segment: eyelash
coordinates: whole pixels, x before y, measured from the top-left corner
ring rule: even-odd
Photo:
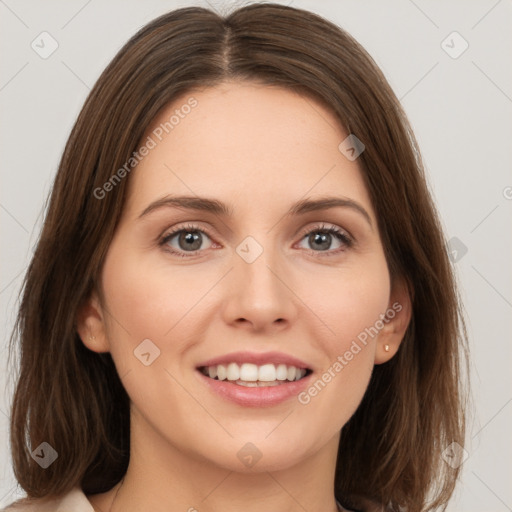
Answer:
[[[352,247],[354,242],[350,236],[345,231],[333,226],[327,227],[323,223],[302,232],[300,236],[300,241],[310,234],[318,232],[334,235],[344,246],[335,250],[321,251],[308,250],[308,252],[320,257],[327,257],[335,255]],[[178,234],[184,232],[198,232],[206,235],[212,239],[208,232],[196,225],[190,224],[180,227],[166,234],[159,240],[158,245],[162,247],[165,251],[177,256],[186,258],[195,256],[202,250],[192,251],[180,252],[173,249],[168,246],[168,242]]]

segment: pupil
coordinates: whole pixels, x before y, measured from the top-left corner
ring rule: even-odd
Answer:
[[[328,233],[315,233],[317,234],[310,235],[310,241],[312,244],[317,244],[317,247],[321,249],[321,250],[325,250],[329,249],[330,245],[330,239],[331,235]]]
[[[193,251],[199,249],[201,245],[201,241],[200,236],[198,232],[186,232],[181,234],[179,238],[180,246],[182,249],[189,250]],[[180,243],[184,242],[183,245]]]

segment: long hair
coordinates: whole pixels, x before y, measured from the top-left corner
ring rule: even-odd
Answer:
[[[361,404],[341,432],[335,480],[336,497],[345,503],[357,503],[358,496],[412,512],[444,508],[454,489],[459,470],[443,462],[442,452],[451,442],[465,443],[463,365],[467,354],[465,331],[454,276],[447,256],[442,230],[431,198],[415,138],[396,96],[372,58],[352,37],[336,25],[309,11],[269,3],[248,5],[224,16],[200,7],[178,9],[153,20],[129,40],[103,72],[87,98],[67,142],[46,209],[45,220],[32,261],[24,278],[19,312],[11,339],[11,351],[19,350],[19,372],[11,411],[11,446],[15,476],[29,497],[60,496],[78,485],[88,494],[107,491],[122,479],[129,461],[129,400],[109,354],[97,354],[85,348],[76,331],[76,314],[81,304],[99,284],[100,271],[125,203],[129,175],[100,199],[97,192],[129,160],[153,120],[173,99],[191,90],[214,86],[226,80],[245,80],[288,89],[320,101],[339,119],[340,125],[366,145],[358,160],[378,221],[378,226],[391,276],[405,278],[412,293],[412,319],[398,353],[387,363],[376,366]],[[30,454],[42,441],[59,447],[59,462],[42,471]]]

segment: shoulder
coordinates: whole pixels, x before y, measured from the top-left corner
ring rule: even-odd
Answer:
[[[66,494],[62,496],[53,499],[43,498],[24,498],[12,503],[5,508],[1,509],[0,512],[95,512],[92,506],[81,489],[76,487]]]

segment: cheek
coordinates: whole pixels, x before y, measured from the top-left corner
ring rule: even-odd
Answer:
[[[191,345],[190,340],[195,332],[194,307],[212,284],[203,273],[191,273],[189,269],[173,268],[171,273],[161,258],[141,258],[129,250],[112,244],[103,267],[102,280],[107,309],[107,320],[106,325],[111,354],[119,375],[132,402],[149,417],[165,403],[170,405],[169,409],[185,412],[188,407],[194,407],[173,378],[181,379],[181,375],[177,375],[172,361],[180,361],[182,355]],[[160,413],[163,423],[170,421],[170,413]]]
[[[304,301],[321,321],[316,323],[316,330],[310,325],[309,338],[317,341],[319,350],[327,356],[321,370],[312,384],[299,398],[299,402],[306,406],[306,410],[312,410],[326,418],[331,418],[334,424],[344,424],[356,410],[366,390],[374,365],[375,352],[381,318],[388,306],[390,287],[389,275],[384,257],[367,261],[362,269],[343,269],[329,275],[317,275],[314,281],[317,286],[310,288]]]
[[[209,287],[211,279],[203,272],[192,272],[186,267],[174,267],[171,273],[162,258],[136,258],[112,246],[105,262],[102,279],[107,305],[112,318],[108,325],[109,331],[119,333],[124,340],[128,339],[136,345],[144,339],[163,340],[180,323]],[[113,337],[114,344],[117,338]]]
[[[383,256],[365,260],[364,264],[357,267],[341,268],[329,273],[318,274],[311,281],[314,286],[303,287],[302,295],[306,297],[305,302],[311,310],[322,322],[325,328],[321,330],[327,333],[323,340],[333,355],[349,349],[353,340],[365,341],[365,333],[368,344],[378,336],[369,336],[368,332],[375,334],[374,326],[379,323],[388,306],[390,291],[390,282],[387,266]]]

